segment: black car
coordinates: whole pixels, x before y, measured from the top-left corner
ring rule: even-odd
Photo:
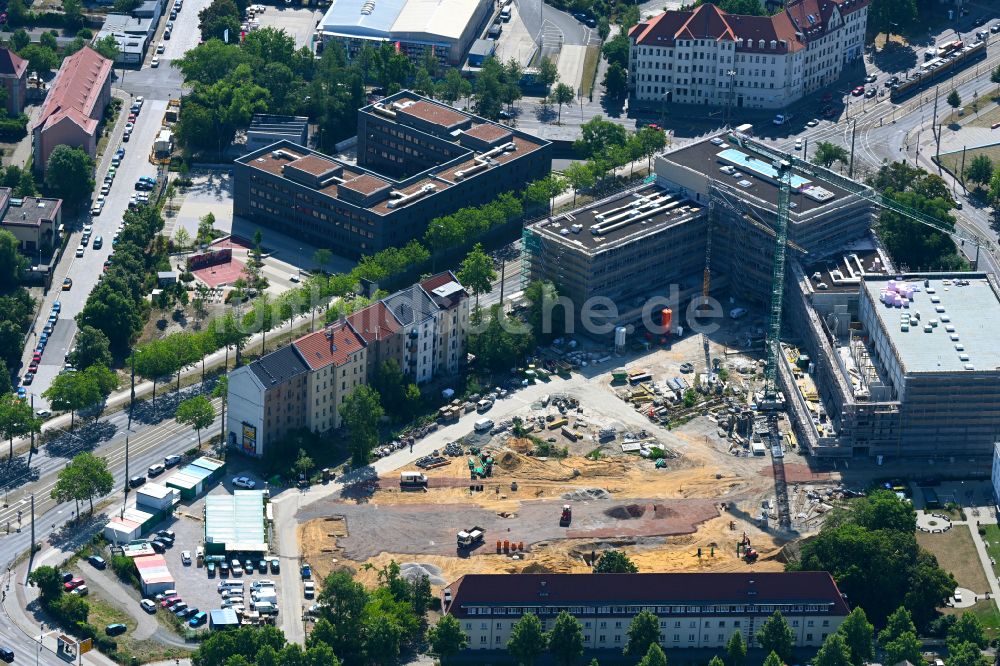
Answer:
[[[61,572],[60,576],[63,583],[67,583],[73,580],[75,576],[72,572]]]
[[[8,647],[4,646],[0,648],[0,659],[8,663],[12,663],[14,660],[14,654],[13,650]]]
[[[124,624],[118,623],[114,623],[106,626],[106,630],[105,631],[108,636],[114,636],[122,634],[127,631],[127,626]]]
[[[159,537],[169,539],[170,541],[174,541],[176,537],[175,532],[171,530],[160,530],[156,533]]]
[[[103,557],[97,555],[93,555],[88,558],[89,563],[96,568],[101,570],[106,569],[107,563]]]
[[[146,482],[146,476],[136,476],[129,479],[129,486],[132,488],[136,488],[142,485]]]
[[[986,18],[981,16],[981,17],[977,18],[973,23],[973,27],[980,27],[986,23]]]
[[[155,552],[160,554],[165,553],[166,545],[163,541],[157,539],[149,542],[151,546]]]

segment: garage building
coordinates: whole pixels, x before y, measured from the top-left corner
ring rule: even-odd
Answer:
[[[139,573],[141,589],[144,596],[153,596],[166,590],[175,588],[175,582],[168,568],[165,558],[158,554],[154,554],[135,558],[133,560]]]
[[[191,501],[204,492],[206,488],[223,475],[225,466],[225,462],[204,456],[173,473],[165,482],[166,487],[178,489],[182,500]]]

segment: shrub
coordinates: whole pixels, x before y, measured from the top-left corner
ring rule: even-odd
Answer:
[[[109,562],[111,568],[122,582],[135,586],[138,584],[134,562],[131,558],[121,555],[112,555]]]

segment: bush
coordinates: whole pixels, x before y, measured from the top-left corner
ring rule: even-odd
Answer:
[[[121,555],[112,555],[109,562],[111,568],[121,581],[137,587],[138,583],[134,562],[131,558]]]

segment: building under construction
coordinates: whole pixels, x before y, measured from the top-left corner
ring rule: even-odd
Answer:
[[[778,355],[777,375],[799,442],[818,457],[988,455],[1000,434],[1000,347],[995,353],[979,336],[1000,329],[1000,297],[995,278],[980,273],[905,277],[896,284],[891,265],[870,230],[878,199],[868,188],[822,168],[797,163],[789,178],[784,330],[801,343],[797,351]],[[525,270],[527,279],[550,279],[581,313],[589,298],[606,297],[617,305],[614,324],[638,323],[649,298],[667,298],[674,309],[688,306],[707,289],[717,298],[732,296],[743,302],[768,303],[775,292],[773,277],[779,204],[778,172],[764,150],[741,134],[727,133],[671,151],[656,159],[656,182],[532,225],[525,230]],[[980,302],[981,312],[968,311],[971,302]],[[975,344],[960,336],[975,335]]]

